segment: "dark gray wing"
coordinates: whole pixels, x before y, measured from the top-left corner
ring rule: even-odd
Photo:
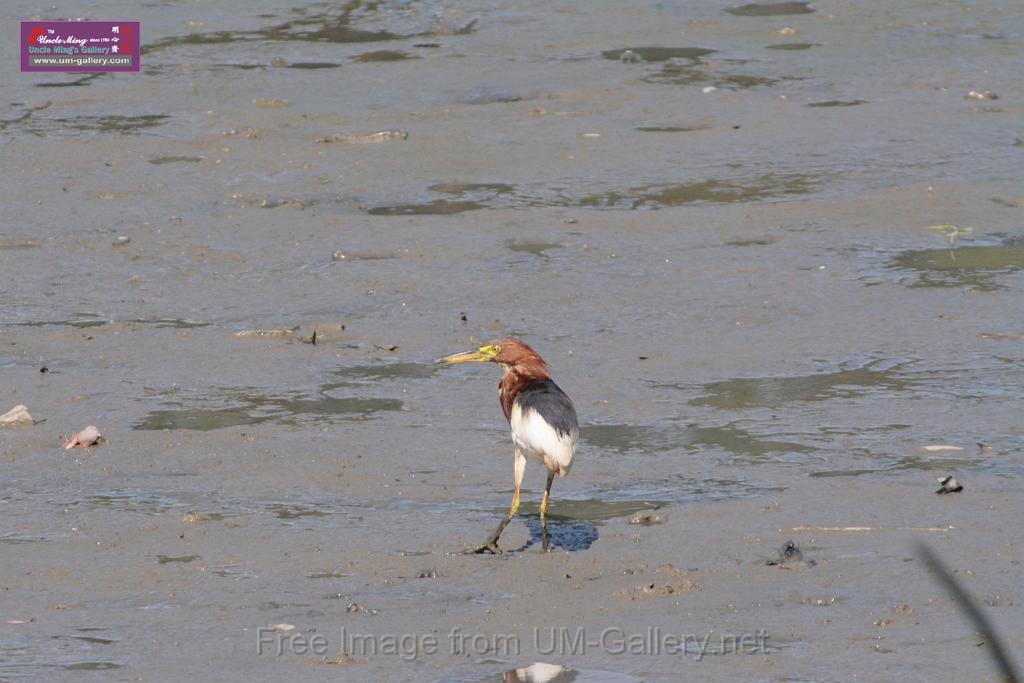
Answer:
[[[522,388],[515,401],[524,412],[528,409],[534,410],[561,435],[570,435],[574,437],[578,432],[578,420],[574,406],[570,398],[552,380],[539,380],[528,384]]]

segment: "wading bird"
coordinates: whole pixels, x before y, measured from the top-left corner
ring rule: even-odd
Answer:
[[[540,516],[544,549],[548,551],[547,513],[554,474],[565,476],[569,471],[578,434],[577,415],[571,399],[551,380],[546,362],[528,345],[516,339],[508,338],[494,341],[476,349],[448,356],[435,362],[445,364],[469,362],[496,362],[502,367],[503,376],[499,386],[499,398],[510,427],[515,450],[514,473],[514,494],[509,512],[489,539],[474,552],[499,553],[498,540],[503,530],[516,514],[520,504],[520,490],[528,458],[532,458],[546,465],[548,472],[546,487],[540,506]]]

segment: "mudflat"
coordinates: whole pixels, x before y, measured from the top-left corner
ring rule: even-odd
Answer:
[[[138,75],[0,75],[4,213],[0,226],[0,414],[23,404],[38,423],[0,424],[0,679],[467,681],[998,680],[987,644],[919,558],[917,543],[934,549],[1012,648],[1022,627],[1024,300],[1024,179],[1020,53],[1024,17],[1014,2],[948,6],[916,0],[882,8],[829,2],[710,6],[706,3],[390,3],[202,5],[77,5],[74,13],[141,20],[144,66]],[[436,367],[431,360],[503,336],[520,336],[541,353],[580,413],[581,440],[570,476],[555,482],[551,507],[552,553],[541,552],[538,512],[543,468],[528,466],[522,515],[505,530],[502,556],[463,555],[491,532],[511,500],[513,450],[497,398],[496,367]],[[94,424],[107,440],[89,448],[61,449],[67,436]],[[2,11],[10,23],[39,12],[18,2]],[[963,491],[936,495],[943,477],[955,476]]]

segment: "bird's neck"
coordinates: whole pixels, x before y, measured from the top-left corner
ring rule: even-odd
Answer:
[[[499,396],[506,419],[510,421],[512,409],[516,398],[524,387],[533,382],[551,379],[543,360],[538,363],[518,364],[514,366],[502,366],[503,376],[499,384]]]

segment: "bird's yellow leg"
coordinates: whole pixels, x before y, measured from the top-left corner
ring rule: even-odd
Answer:
[[[521,485],[526,465],[526,458],[522,453],[517,450],[515,456],[515,471],[514,492],[512,502],[508,513],[495,531],[483,545],[473,551],[475,554],[488,553],[499,554],[501,551],[497,544],[499,538],[504,529],[511,521],[517,513],[520,506],[520,499]]]
[[[543,548],[545,552],[549,550],[549,538],[547,530],[547,514],[550,498],[550,491],[555,473],[554,471],[549,471],[545,491],[540,506],[540,515],[542,534]]]
[[[507,516],[510,519],[516,515],[520,506],[520,487],[517,485],[515,488],[513,497],[509,512]]]

